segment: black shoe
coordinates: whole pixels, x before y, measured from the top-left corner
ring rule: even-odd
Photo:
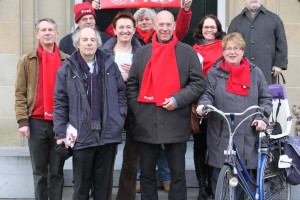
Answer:
[[[207,196],[206,187],[204,186],[200,186],[199,188],[199,192],[197,200],[207,200]]]

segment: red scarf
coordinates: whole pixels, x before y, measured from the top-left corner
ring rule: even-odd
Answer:
[[[227,82],[226,89],[228,92],[240,95],[248,95],[248,90],[250,87],[250,71],[249,66],[250,68],[250,64],[244,57],[241,61],[241,65],[239,66],[233,66],[229,65],[224,59],[221,63],[220,67],[223,69],[230,71],[230,74]]]
[[[136,28],[136,30],[142,39],[145,43],[146,44],[147,44],[149,39],[152,35],[152,33],[153,35],[155,31],[154,30],[153,28],[151,31],[150,31],[146,33],[143,32],[140,28]]]
[[[215,42],[210,44],[205,44],[201,45],[195,44],[193,47],[196,51],[198,53],[203,57],[203,72],[206,79],[207,72],[211,69],[213,65],[219,58],[223,56],[222,44],[222,40],[219,40]]]
[[[40,43],[37,48],[38,56],[41,56],[42,60],[39,64],[42,69],[43,73],[42,78],[43,76],[43,92],[44,93],[40,95],[43,95],[44,117],[46,120],[53,120],[53,115],[54,97],[53,99],[54,94],[54,90],[56,73],[57,69],[61,66],[61,59],[59,54],[59,50],[56,44],[54,44],[54,49],[53,53],[44,50]]]
[[[178,41],[177,37],[174,35],[170,42],[166,43],[161,43],[157,42],[157,38],[155,33],[152,40],[152,54],[151,58],[147,64],[143,76],[140,92],[138,99],[139,102],[154,103],[158,106],[162,106],[162,105],[166,98],[170,98],[174,93],[180,91],[180,85],[179,74],[175,54],[175,47]]]

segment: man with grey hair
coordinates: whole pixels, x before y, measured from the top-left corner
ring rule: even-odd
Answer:
[[[283,23],[279,16],[273,13],[268,10],[261,4],[262,0],[243,0],[245,7],[240,14],[233,19],[230,24],[228,31],[228,33],[236,32],[240,32],[246,42],[245,56],[253,63],[262,69],[265,77],[268,84],[272,84],[276,82],[276,77],[280,74],[282,70],[286,70],[288,61],[287,56],[287,42]]]
[[[136,21],[136,26],[137,26],[135,35],[142,45],[145,45],[152,42],[152,38],[155,31],[154,28],[154,23],[156,15],[156,13],[153,9],[147,8],[140,8],[135,12],[134,17]],[[175,34],[179,40],[180,41],[185,37],[188,31],[191,19],[192,11],[191,13],[191,8],[192,0],[184,0],[183,2],[183,6],[180,10],[176,21],[176,27]]]
[[[44,18],[37,21],[35,28],[35,35],[39,42],[38,48],[20,58],[17,67],[17,74],[15,88],[15,104],[16,118],[19,125],[19,132],[24,136],[28,138],[28,142],[33,171],[35,194],[35,199],[42,200],[50,199],[51,200],[62,200],[63,182],[64,184],[63,174],[64,158],[55,152],[56,142],[54,138],[53,125],[53,119],[52,115],[54,102],[53,95],[56,71],[68,56],[59,50],[55,42],[58,35],[56,22],[49,18]],[[47,180],[48,176],[50,178],[49,185]]]
[[[73,35],[73,41],[76,51],[72,55],[57,71],[55,88],[54,93],[54,130],[58,145],[64,143],[66,148],[70,148],[71,144],[67,142],[66,137],[67,127],[74,127],[77,131],[77,137],[73,149],[73,164],[75,181],[74,192],[74,200],[85,199],[89,199],[89,195],[90,185],[94,186],[92,193],[93,199],[108,199],[110,194],[113,165],[114,163],[117,146],[122,140],[121,134],[127,113],[125,90],[126,87],[117,65],[112,57],[98,49],[101,44],[101,39],[98,31],[92,28],[88,27],[76,31]]]

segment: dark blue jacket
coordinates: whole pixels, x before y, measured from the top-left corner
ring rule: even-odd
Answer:
[[[102,130],[100,131],[92,131],[90,125],[90,120],[91,110],[84,84],[85,75],[78,62],[76,59],[76,54],[74,54],[68,59],[64,63],[57,71],[55,88],[54,93],[54,98],[55,102],[53,115],[55,138],[58,139],[66,138],[66,126],[68,122],[74,126],[77,130],[78,134],[74,148],[74,150],[113,143],[121,143],[121,132],[123,128],[127,111],[125,91],[126,87],[117,65],[111,56],[100,51],[100,57],[104,64],[104,70],[101,74],[101,82],[103,103]]]

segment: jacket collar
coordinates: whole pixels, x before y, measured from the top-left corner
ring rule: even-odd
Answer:
[[[98,48],[97,51],[101,52],[100,53],[100,59],[102,59],[104,63],[105,68],[106,72],[110,66],[111,66],[114,61],[110,56],[110,55],[104,52]],[[68,60],[72,63],[73,63],[76,68],[78,69],[76,69],[80,74],[82,70],[80,69],[79,68],[79,64],[76,58],[76,55],[77,51],[73,52],[71,56]]]
[[[29,59],[36,58],[37,58],[37,50],[33,50],[35,51],[32,51],[27,55]],[[64,53],[61,51],[59,51],[59,54],[62,61],[63,61],[69,57],[69,55]]]
[[[223,56],[217,60],[213,66],[214,67],[218,70],[217,71],[221,70],[220,71],[228,73],[229,76],[229,71],[223,70],[225,69],[220,68],[220,65],[224,58],[224,56]],[[249,59],[245,57],[242,58],[245,58],[250,64],[250,71],[253,71],[251,70],[257,66],[255,65],[249,61]]]
[[[261,11],[262,12],[265,14],[266,12],[266,8],[262,5],[261,5],[257,12],[257,13]],[[249,12],[248,8],[245,7],[242,11],[241,14],[243,15],[248,12]]]
[[[117,41],[117,37],[115,36],[111,38],[103,45],[103,47],[99,48],[105,53],[113,54],[111,53],[113,53],[113,49]],[[132,37],[131,43],[132,45],[132,52],[134,55],[138,48],[140,48],[142,46],[136,37]]]

